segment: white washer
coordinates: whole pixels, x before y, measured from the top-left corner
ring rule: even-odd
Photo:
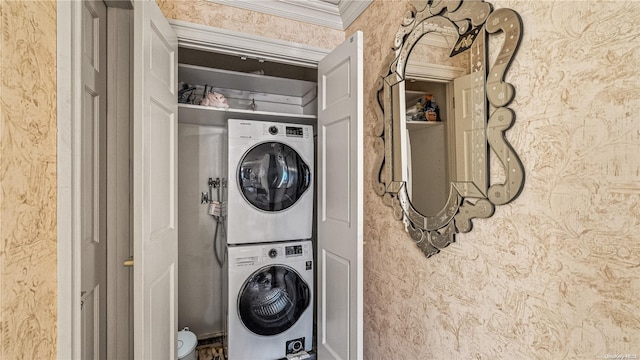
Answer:
[[[260,244],[228,246],[228,312],[226,342],[228,360],[271,360],[284,358],[289,354],[296,353],[302,350],[310,351],[312,347],[313,321],[313,253],[311,241],[294,241],[268,244]]]
[[[228,172],[227,238],[228,244],[240,244],[310,239],[312,235],[314,147],[313,128],[309,125],[304,125],[257,121],[230,119],[228,123]]]

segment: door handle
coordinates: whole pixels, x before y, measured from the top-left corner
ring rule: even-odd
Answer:
[[[123,262],[123,266],[127,267],[131,267],[135,264],[134,263],[133,257],[130,257],[130,258],[126,260]]]

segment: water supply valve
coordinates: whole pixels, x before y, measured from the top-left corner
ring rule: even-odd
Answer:
[[[208,211],[209,215],[211,215],[217,217],[225,217],[227,213],[227,204],[224,202],[215,201],[211,201],[209,205],[209,209]]]

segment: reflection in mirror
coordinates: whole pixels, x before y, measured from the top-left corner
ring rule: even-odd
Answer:
[[[455,114],[453,108],[453,79],[468,73],[470,68],[468,52],[462,52],[450,58],[450,51],[456,43],[455,28],[433,27],[437,30],[425,34],[416,42],[407,59],[405,81],[397,85],[405,87],[406,121],[406,131],[407,173],[405,178],[407,193],[413,207],[421,214],[427,216],[434,216],[445,206],[450,195],[451,188],[450,184],[455,178],[456,159],[455,152],[449,155],[455,148]]]
[[[434,216],[446,203],[448,198],[451,168],[449,161],[454,158],[448,156],[449,142],[447,138],[452,119],[447,116],[447,103],[438,99],[446,99],[447,84],[443,83],[412,80],[414,81],[405,83],[406,87],[405,91],[407,108],[406,117],[406,139],[407,167],[406,184],[407,192],[412,204],[417,211],[426,216]]]
[[[513,100],[513,86],[504,82],[504,75],[520,41],[521,22],[518,14],[509,9],[492,10],[491,5],[482,1],[425,1],[405,16],[397,33],[390,63],[381,76],[378,98],[381,111],[375,130],[378,137],[374,143],[379,155],[374,175],[376,192],[384,197],[386,203],[394,209],[395,216],[403,221],[418,246],[427,256],[431,256],[454,241],[455,233],[471,231],[471,219],[491,217],[495,205],[508,203],[520,193],[524,180],[524,172],[518,157],[504,137],[504,133],[511,125],[515,117],[507,105]],[[504,183],[489,184],[489,154],[491,150],[504,167]],[[487,64],[487,36],[494,33],[501,33],[502,45],[490,70]]]

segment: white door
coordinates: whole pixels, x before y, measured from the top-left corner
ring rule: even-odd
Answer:
[[[83,1],[82,12],[82,109],[81,130],[82,134],[81,155],[81,206],[83,210],[81,217],[81,354],[82,359],[106,359],[106,294],[106,170],[106,99],[107,95],[106,64],[106,26],[107,16],[105,4],[101,1]]]
[[[453,144],[451,149],[455,149],[455,164],[451,176],[453,181],[466,182],[470,185],[466,189],[465,196],[485,196],[487,188],[487,179],[485,170],[487,166],[486,150],[485,119],[484,114],[487,109],[479,109],[475,105],[484,103],[484,77],[479,71],[454,79],[454,90],[456,99]]]
[[[177,51],[177,37],[154,1],[142,1],[134,3],[134,72],[133,161],[133,226],[134,282],[134,359],[175,359],[177,355],[177,198]]]
[[[358,360],[363,358],[363,263],[363,49],[363,35],[359,30],[319,63],[318,70],[319,95],[318,100],[318,252],[318,329],[317,333],[318,359],[323,360],[331,359]]]
[[[470,154],[472,154],[471,148],[472,122],[471,123],[473,108],[471,89],[471,74],[454,79],[454,87],[456,103],[455,106],[455,123],[454,136],[455,145],[451,148],[456,150],[455,158],[456,166],[451,178],[455,181],[464,181],[470,178],[470,165],[471,163]]]

